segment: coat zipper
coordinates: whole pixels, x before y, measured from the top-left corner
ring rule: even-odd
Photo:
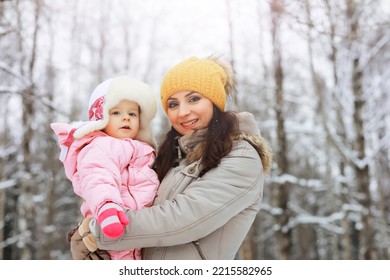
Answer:
[[[200,246],[200,245],[199,241],[193,241],[192,243],[194,244],[197,249],[198,252],[202,260],[206,260],[207,259],[204,254]]]

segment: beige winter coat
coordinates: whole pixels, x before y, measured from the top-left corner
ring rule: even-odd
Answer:
[[[230,153],[224,157],[218,167],[210,170],[203,177],[199,178],[199,159],[189,164],[186,159],[181,160],[179,166],[172,168],[161,183],[153,207],[140,210],[127,212],[130,222],[123,237],[119,240],[111,240],[97,232],[98,247],[102,249],[121,250],[128,248],[143,248],[143,259],[163,260],[174,259],[180,260],[189,259],[234,259],[237,252],[252,224],[260,208],[262,197],[265,172],[269,171],[272,158],[271,151],[261,136],[246,133],[242,133],[234,142],[234,146]],[[240,130],[257,127],[251,114],[241,117]],[[187,146],[189,142],[194,143],[193,138],[189,141],[188,137],[182,137],[179,142],[183,152],[188,151]]]

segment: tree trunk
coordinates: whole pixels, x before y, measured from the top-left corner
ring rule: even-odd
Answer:
[[[235,66],[234,55],[235,51],[234,40],[234,36],[233,21],[232,10],[230,0],[225,0],[227,12],[228,29],[229,35],[228,39],[229,38],[228,42],[230,57],[230,63],[232,67],[234,74],[235,72]],[[238,107],[239,109],[239,101],[236,95],[234,93],[232,96],[233,101],[230,110],[237,111]]]
[[[275,108],[277,127],[277,141],[278,149],[276,154],[277,158],[278,170],[279,176],[288,172],[287,149],[287,142],[285,128],[284,104],[283,81],[283,72],[281,52],[280,25],[282,11],[282,4],[277,0],[272,0],[271,5],[272,27],[273,60],[275,87],[274,93],[275,95]],[[287,228],[290,215],[288,207],[289,191],[289,183],[281,183],[273,188],[273,206],[281,210],[281,214],[276,217],[276,221],[279,226],[279,228],[276,233],[276,243],[278,247],[277,255],[278,259],[291,259],[291,248],[292,244],[291,239],[291,229]]]
[[[359,254],[361,259],[371,260],[377,258],[377,251],[375,247],[375,236],[374,219],[371,208],[372,204],[369,186],[370,186],[369,167],[368,163],[361,165],[355,164],[354,167],[356,175],[356,182],[358,194],[358,200],[363,207],[362,219],[363,225],[359,238],[360,248]],[[363,91],[363,70],[360,66],[360,58],[358,54],[355,54],[353,59],[352,70],[352,87],[354,98],[353,122],[356,135],[356,139],[354,148],[358,156],[358,160],[363,161],[366,157],[366,141],[364,133],[364,129],[363,108],[365,104],[365,99]],[[350,22],[350,29],[351,43],[357,43],[359,23],[358,18],[356,15],[357,5],[355,0],[347,0],[347,15]]]
[[[20,234],[21,254],[20,258],[26,260],[31,259],[35,259],[36,249],[36,242],[35,215],[33,198],[35,189],[34,182],[31,172],[31,164],[33,163],[30,143],[33,137],[33,122],[35,118],[34,97],[35,93],[34,82],[34,68],[36,59],[38,35],[39,33],[39,19],[42,5],[41,0],[35,0],[34,27],[32,41],[32,45],[27,71],[27,77],[31,85],[22,92],[22,110],[23,108],[22,123],[24,128],[24,132],[22,138],[22,149],[23,157],[22,168],[19,180],[19,184],[21,189],[20,195],[18,199],[19,209],[18,225]]]

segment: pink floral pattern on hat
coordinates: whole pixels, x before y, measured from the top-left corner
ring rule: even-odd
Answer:
[[[92,121],[101,120],[103,117],[103,108],[104,100],[105,100],[104,96],[99,97],[101,98],[96,99],[89,109],[89,120]]]

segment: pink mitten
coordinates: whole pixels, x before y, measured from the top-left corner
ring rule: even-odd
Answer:
[[[110,238],[117,238],[121,236],[124,232],[124,226],[130,223],[122,208],[118,205],[114,203],[105,203],[100,209],[98,213],[98,223],[101,227],[104,235]]]

